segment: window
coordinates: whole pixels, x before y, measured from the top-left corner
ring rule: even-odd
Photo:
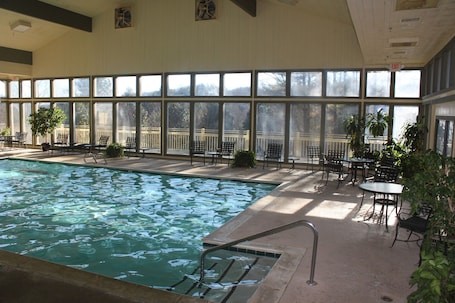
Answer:
[[[119,102],[117,105],[117,110],[116,141],[124,146],[125,146],[128,137],[136,137],[136,102]]]
[[[169,102],[167,105],[167,154],[188,155],[189,153],[189,142],[190,114],[190,102]]]
[[[9,84],[9,98],[19,98],[19,82],[17,81],[10,81]]]
[[[251,73],[226,73],[223,77],[223,96],[251,96]]]
[[[69,79],[55,79],[52,81],[53,89],[53,97],[58,98],[65,98],[69,97]]]
[[[112,97],[113,95],[113,78],[111,77],[96,77],[94,80],[94,97]]]
[[[90,143],[90,102],[75,102],[74,107],[74,142],[83,144],[86,143]]]
[[[396,105],[398,106],[394,106],[393,127],[392,132],[392,136],[395,141],[399,141],[402,137],[404,128],[407,124],[416,122],[419,111],[419,106],[405,106],[407,105],[402,106]]]
[[[162,131],[161,122],[161,102],[142,102],[140,108],[141,121],[140,124],[140,132],[141,136],[140,141],[140,147],[149,148],[148,152],[157,153],[161,153],[161,129]]]
[[[76,78],[72,79],[72,97],[89,97],[90,95],[90,80],[87,76],[87,78]]]
[[[250,135],[251,107],[249,103],[225,103],[223,112],[224,116],[223,137],[222,141],[226,141],[235,142],[234,150],[249,150],[250,143],[249,139]]]
[[[31,93],[31,80],[22,80],[21,83],[21,97],[24,98],[31,98],[32,94]]]
[[[291,88],[291,96],[322,96],[322,72],[291,72],[291,78],[290,82]]]
[[[113,104],[110,102],[96,102],[94,108],[94,118],[95,134],[94,143],[97,144],[101,136],[109,136],[109,141],[112,141],[112,129],[113,127],[112,122]]]
[[[420,90],[421,72],[418,70],[402,70],[395,73],[396,80],[395,81],[395,98],[420,98]]]
[[[257,96],[286,96],[286,72],[258,72],[257,77]]]
[[[267,149],[268,143],[284,143],[285,125],[285,103],[259,103],[257,106],[256,133],[256,152],[259,158],[263,157],[264,153]]]
[[[366,83],[366,97],[390,97],[391,77],[391,72],[387,71],[367,71],[366,78],[367,76]]]
[[[320,145],[321,111],[321,104],[305,104],[291,104],[290,111],[290,120],[289,131],[290,135],[289,142],[289,156],[303,158],[307,156],[308,147],[312,146],[319,147]]]
[[[0,102],[0,129],[3,129],[7,127],[7,123],[6,125],[7,119],[6,120],[7,115],[7,103],[3,102]]]
[[[206,141],[206,147],[208,151],[216,151],[219,145],[218,140],[219,118],[219,104],[215,102],[196,102],[194,106],[194,140],[202,141]]]
[[[154,96],[158,97],[162,95],[162,79],[161,75],[145,75],[139,77],[139,96],[145,97],[148,96]]]
[[[41,80],[35,80],[34,85],[35,90],[34,88],[35,97],[38,98],[49,98],[51,95],[50,79],[43,79]]]
[[[346,132],[343,125],[344,120],[354,115],[359,115],[359,106],[354,104],[328,104],[326,107],[325,132],[324,140],[325,138],[324,153],[330,150],[344,151],[347,156],[349,151],[348,144],[348,140],[346,137]]]
[[[219,96],[220,92],[220,74],[196,74],[195,77],[195,96]]]
[[[328,71],[326,75],[327,79],[327,84],[326,95],[330,97],[359,97],[360,93],[360,71]]]
[[[7,86],[6,84],[7,82],[3,80],[0,80],[0,98],[6,98],[7,94]]]
[[[115,78],[115,92],[116,90],[115,96],[118,97],[132,97],[136,96],[136,76],[121,76]]]
[[[171,75],[167,75],[167,95],[170,96],[190,96],[191,76],[190,74],[175,74]]]
[[[378,150],[379,151],[383,149],[385,143],[387,143],[388,136],[388,129],[386,128],[382,136],[374,137],[368,129],[368,125],[366,125],[365,132],[365,143],[369,144],[372,151]],[[376,118],[380,110],[383,115],[389,115],[389,106],[381,104],[371,104],[366,106],[365,111],[366,117],[370,114],[374,115]],[[368,117],[366,120],[368,121]]]
[[[70,132],[70,125],[69,121],[70,115],[70,107],[68,102],[59,102],[55,104],[56,108],[60,108],[65,114],[66,118],[61,125],[56,128],[54,135],[57,139],[58,135],[62,135],[67,136],[68,140],[66,143],[70,143],[69,140],[70,140],[69,136]],[[69,79],[68,82],[69,84]]]
[[[445,156],[450,157],[452,156],[453,147],[454,125],[455,120],[452,118],[437,117],[436,120],[437,132],[436,137],[435,148],[438,153]]]

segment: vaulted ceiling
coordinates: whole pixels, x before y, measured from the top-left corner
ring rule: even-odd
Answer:
[[[392,63],[400,63],[406,66],[422,66],[426,63],[449,41],[455,36],[455,0],[242,0],[230,0],[240,6],[242,2],[250,5],[261,5],[262,1],[272,2],[277,5],[283,5],[302,11],[302,14],[312,14],[350,24],[354,27],[366,66],[382,66]],[[23,1],[11,0],[0,0],[0,49],[7,50],[13,49],[31,52],[42,47],[51,41],[71,30],[89,30],[84,22],[108,10],[114,9],[123,2],[119,0],[28,0],[24,6]],[[25,20],[33,25],[31,29],[23,33],[12,31],[10,25],[19,20]],[[40,9],[25,9],[33,2],[39,5],[51,5]],[[45,11],[58,9],[50,14]],[[62,14],[69,14],[62,18],[58,18]],[[9,61],[3,57],[0,60]]]

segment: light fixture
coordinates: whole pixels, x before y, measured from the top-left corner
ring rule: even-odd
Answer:
[[[30,29],[31,27],[31,23],[27,21],[22,20],[18,20],[10,24],[10,27],[12,31],[20,32],[24,32]]]

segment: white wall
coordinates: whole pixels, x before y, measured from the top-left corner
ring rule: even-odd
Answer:
[[[294,7],[261,1],[257,1],[257,17],[252,17],[228,0],[218,0],[217,19],[208,21],[195,21],[194,15],[195,7],[194,0],[132,0],[134,28],[114,29],[114,7],[93,19],[93,33],[88,33],[74,30],[34,53],[33,77],[49,77],[162,72],[261,69],[328,68],[359,68],[363,66],[362,56],[352,25],[307,14],[302,10]]]

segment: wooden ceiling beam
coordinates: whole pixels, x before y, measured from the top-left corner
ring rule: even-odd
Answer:
[[[84,15],[55,6],[36,0],[19,1],[17,0],[0,0],[0,8],[21,14],[55,23],[70,27],[87,32],[92,32],[92,18]]]
[[[253,17],[256,17],[256,0],[230,0],[246,12]]]
[[[4,47],[0,46],[0,61],[10,62],[23,64],[32,65],[33,61],[33,56],[32,52],[21,50]]]

